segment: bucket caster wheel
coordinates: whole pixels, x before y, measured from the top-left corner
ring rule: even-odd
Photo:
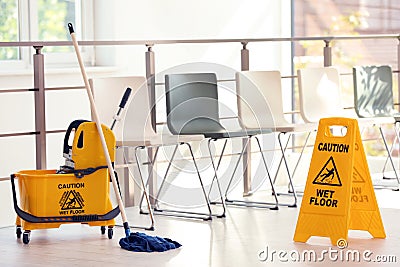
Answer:
[[[107,232],[109,240],[110,239],[114,238],[113,237],[113,228],[108,228],[108,232]]]
[[[18,239],[20,239],[22,234],[22,230],[21,226],[17,226],[16,229],[16,235]]]
[[[101,234],[104,235],[106,231],[106,227],[105,226],[101,226]]]
[[[28,244],[30,241],[30,231],[25,231],[23,234],[23,242],[24,244]]]

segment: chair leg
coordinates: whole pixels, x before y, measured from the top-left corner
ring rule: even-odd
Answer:
[[[295,175],[295,174],[302,158],[305,149],[308,143],[309,138],[312,132],[308,132],[306,139],[301,149],[300,155],[298,159],[291,175],[292,179],[293,182]],[[278,193],[278,195],[286,195],[290,194],[291,195],[293,193],[291,189],[290,188],[290,184],[288,184],[289,189],[288,192],[289,193]],[[281,164],[279,164],[278,168],[275,175],[274,181],[275,183]],[[286,152],[287,146],[290,139],[289,137],[288,140],[286,143],[284,150],[284,152]],[[281,158],[280,163],[283,161],[283,156],[281,156]],[[299,193],[299,191],[296,192]],[[301,194],[303,193],[301,192],[300,192]]]
[[[222,214],[216,216],[219,217],[225,217],[226,215],[226,204],[225,199],[223,196],[221,186],[218,178],[217,171],[220,165],[226,145],[227,140],[225,140],[225,141],[218,164],[216,167],[215,164],[211,149],[211,142],[216,140],[210,139],[208,141],[208,149],[212,166],[214,171],[214,175],[211,183],[209,192],[208,196],[208,200],[209,199],[211,191],[211,188],[215,180],[220,197],[221,203],[219,204],[222,204],[223,210]],[[212,204],[217,204],[216,202]]]
[[[271,178],[271,176],[268,167],[263,151],[261,144],[258,137],[256,135],[255,138],[257,142],[259,149],[259,151],[261,155],[264,165],[265,166],[268,178],[269,179],[272,192],[275,199],[275,205],[277,211],[279,203],[277,196],[275,188],[274,183]]]
[[[178,144],[177,144],[174,149],[173,153],[169,162],[165,173],[161,184],[159,189],[157,190],[157,194],[155,198],[154,199],[155,203],[154,204],[155,209],[157,208],[159,196],[161,191],[163,187],[170,168],[174,159],[178,146]],[[144,198],[144,194],[142,194],[140,203],[139,205],[141,214],[142,213],[146,213],[141,209],[143,200]],[[151,160],[152,164],[156,159],[158,154],[159,148],[158,146],[156,149],[156,152],[154,156]],[[149,183],[149,177],[146,182],[146,188],[148,187]],[[151,173],[153,170],[153,165],[151,165]]]
[[[147,206],[149,211],[149,215],[151,222],[151,223],[150,227],[141,227],[131,226],[131,228],[139,228],[147,230],[154,230],[154,223],[155,225],[154,217],[150,202],[149,197],[146,190],[146,186],[144,182],[141,170],[140,165],[141,164],[138,156],[138,151],[139,149],[143,149],[146,147],[140,146],[135,148],[135,156],[136,162],[138,169],[141,185],[140,185],[146,200]]]
[[[192,212],[180,210],[166,209],[162,209],[157,207],[154,211],[155,211],[155,214],[174,217],[189,218],[196,219],[211,220],[213,215],[211,209],[210,203],[205,190],[203,182],[201,178],[199,170],[196,162],[194,156],[193,151],[189,143],[183,143],[183,142],[179,144],[180,145],[186,144],[187,145],[197,173],[200,183],[202,190],[202,192],[205,198],[206,204],[209,213]],[[158,199],[158,197],[164,184],[165,179],[167,174],[170,167],[170,164],[169,164],[165,175],[162,183],[159,189],[157,196]],[[178,146],[179,145],[176,145],[171,161],[171,163],[174,157]]]
[[[294,203],[290,204],[279,204],[282,205],[290,207],[297,207],[297,196],[292,179],[292,178],[288,164],[286,157],[285,150],[282,144],[282,142],[281,135],[286,133],[279,133],[278,136],[278,140],[282,155],[285,166],[287,173],[289,181],[290,190],[292,191],[292,194],[294,199]],[[290,137],[292,135],[291,133]]]
[[[211,219],[212,214],[213,216],[210,204],[209,197],[206,192],[204,186],[199,170],[195,159],[191,145],[188,143],[184,143],[187,145],[191,155],[199,180],[202,190],[207,206],[209,213],[209,219]],[[225,207],[222,215],[217,215],[217,217],[225,217]]]
[[[274,184],[275,184],[278,174],[279,171],[283,161],[283,154],[280,159],[279,164],[278,164],[276,172],[273,180]],[[288,138],[286,143],[285,146],[284,151],[286,151],[288,145],[290,140],[290,138]]]
[[[157,147],[154,155],[152,159],[148,159],[148,161],[150,164],[150,171],[148,177],[146,181],[145,188],[146,191],[148,186],[149,186],[150,174],[151,173],[153,172],[153,164],[155,161],[155,160],[157,157],[159,149],[159,147]],[[139,203],[139,209],[141,214],[148,214],[148,213],[143,211],[142,208],[142,204],[145,196],[143,191],[141,198],[141,199]],[[144,147],[138,147],[141,149],[145,149],[146,147],[142,146]],[[153,204],[156,205],[156,203]]]
[[[400,182],[399,179],[394,163],[391,155],[390,150],[387,144],[386,138],[385,137],[381,126],[379,126],[379,128],[381,135],[383,141],[387,152],[388,152],[388,156],[392,167],[394,171],[397,182],[397,186],[394,188],[392,189],[398,191],[399,189]]]
[[[304,144],[302,148],[301,149],[300,155],[299,158],[296,163],[296,167],[295,165],[292,173],[292,179],[294,179],[294,176],[296,172],[298,166],[299,166],[301,158],[302,158],[304,153],[304,149],[306,148],[308,141],[309,137],[310,139],[311,132],[308,132],[306,139],[304,142]]]
[[[155,210],[158,210],[158,201],[163,188],[167,177],[171,166],[173,161],[175,157],[176,152],[178,148],[179,144],[177,144],[176,146],[175,144],[174,150],[172,154],[171,158],[169,162],[163,178],[160,186],[157,191],[157,194],[155,198],[155,206],[154,204]]]
[[[220,165],[223,157],[227,142],[227,139],[225,139],[224,142],[223,148],[222,148],[220,156],[217,164],[216,169],[218,171]],[[217,177],[215,174],[211,182],[209,191],[208,196],[209,200],[210,199],[210,195],[213,187],[214,182]],[[215,141],[216,140],[209,139],[208,142],[208,148],[211,156],[211,152],[210,143],[211,141]],[[214,204],[216,203],[211,203]]]
[[[398,141],[399,139],[399,145],[400,143],[399,133],[398,124],[400,122],[395,122],[394,125],[395,132],[396,134],[395,136],[389,152],[391,154],[395,146],[397,140]],[[389,156],[387,156],[382,170],[383,178],[384,179],[394,179],[391,177],[385,177],[385,173],[387,165],[389,160]]]
[[[245,200],[238,200],[228,199],[228,193],[230,186],[239,164],[248,145],[251,139],[251,137],[247,137],[245,145],[244,145],[242,150],[236,163],[231,177],[229,183],[225,192],[225,199],[226,205],[231,205],[236,206],[247,207],[268,208],[272,210],[278,210],[278,200],[274,193],[275,201],[275,203],[268,202],[264,202]],[[267,173],[271,183],[273,193],[275,191],[269,172],[268,167],[267,169]],[[261,153],[265,166],[267,167],[265,159],[263,154]]]
[[[235,174],[242,158],[244,153],[246,150],[248,146],[249,141],[250,137],[246,138],[246,142],[242,149],[242,150],[236,163],[232,174],[226,189],[225,192],[225,200],[228,201],[228,193],[233,180]]]
[[[304,151],[307,145],[309,138],[311,134],[311,132],[308,132],[306,139],[303,146],[302,145],[302,149],[300,153],[299,159],[297,161],[292,173],[292,181],[294,178],[294,176],[299,164],[302,157],[304,153]]]

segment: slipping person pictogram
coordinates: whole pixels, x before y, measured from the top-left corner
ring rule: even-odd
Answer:
[[[313,184],[323,185],[336,186],[341,186],[342,184],[333,158],[332,155],[324,165],[316,177],[313,182]]]
[[[65,197],[63,196],[61,200],[61,210],[80,209],[82,209],[84,205],[83,202],[83,200],[79,192],[78,192],[74,190],[71,190],[66,192],[63,194],[67,196]],[[62,199],[65,199],[63,202]]]

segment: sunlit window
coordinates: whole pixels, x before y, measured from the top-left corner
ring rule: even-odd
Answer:
[[[18,0],[0,0],[0,42],[13,42],[19,40],[18,35]],[[11,48],[5,47],[7,48],[0,48],[0,60],[17,60],[19,57],[19,53],[18,48]]]
[[[82,32],[82,28],[91,29],[91,27],[83,27],[83,23],[91,23],[92,17],[87,15],[92,11],[91,0],[37,0],[33,1],[27,0],[0,0],[0,42],[6,42],[29,41],[64,41],[71,40],[67,28],[67,23],[72,22],[76,30],[77,37],[81,39],[86,35],[90,35],[91,33]],[[0,47],[0,64],[8,64],[7,67],[13,66],[10,62],[23,62],[25,67],[28,63],[29,65],[32,52],[29,47]],[[46,60],[48,64],[56,63],[58,65],[70,62],[73,46],[50,46],[43,48],[42,52],[46,54]]]

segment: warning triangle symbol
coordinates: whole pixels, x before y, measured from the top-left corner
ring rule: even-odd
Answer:
[[[353,176],[352,182],[359,183],[365,183],[365,181],[361,174],[360,174],[356,168],[357,167],[354,167]]]
[[[336,166],[332,156],[331,156],[328,160],[324,165],[316,177],[313,182],[313,184],[325,185],[334,186],[342,186],[342,185]]]
[[[62,210],[78,209],[82,209],[83,207],[80,196],[80,194],[74,190],[70,190],[72,191],[69,191],[67,197],[66,197],[61,209]],[[79,196],[76,195],[78,194]]]

